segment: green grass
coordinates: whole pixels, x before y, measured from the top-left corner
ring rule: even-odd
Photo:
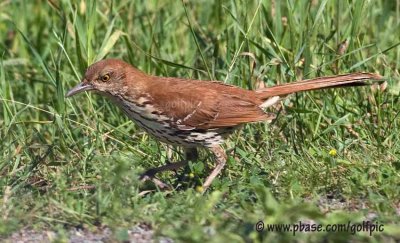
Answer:
[[[145,223],[155,230],[156,236],[167,236],[178,241],[223,240],[269,242],[274,239],[306,241],[341,240],[368,241],[399,240],[400,200],[400,82],[400,5],[399,1],[374,0],[330,1],[326,0],[212,1],[34,1],[22,0],[0,2],[0,233],[4,237],[26,226],[38,231],[50,228],[61,233],[79,225],[93,231],[99,224],[110,226],[116,240],[123,240],[126,230],[133,225]],[[181,174],[185,180],[178,181],[172,173],[164,173],[160,179],[180,188],[171,192],[154,191],[145,194],[137,176],[148,168],[163,164],[168,160],[166,147],[139,129],[108,101],[93,94],[84,94],[71,99],[64,99],[65,92],[79,81],[88,65],[106,57],[122,58],[148,73],[157,75],[220,80],[248,89],[255,89],[261,82],[270,85],[319,76],[359,71],[376,72],[388,77],[388,86],[384,93],[368,87],[303,93],[292,96],[275,109],[278,119],[271,124],[250,124],[229,139],[225,146],[229,151],[228,166],[204,196],[195,191],[207,175],[203,162],[211,166],[212,159],[206,151],[201,151],[201,159]],[[306,219],[325,225],[337,223],[360,222],[373,212],[377,217],[373,220],[385,225],[385,232],[367,233],[299,233],[293,238],[292,233],[258,232],[254,229],[256,222],[291,224]],[[349,45],[344,52],[338,51],[338,45],[347,39]],[[179,153],[174,152],[171,159],[179,159]],[[336,157],[329,154],[331,149],[337,150]]]

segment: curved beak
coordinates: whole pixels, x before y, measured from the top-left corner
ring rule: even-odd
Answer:
[[[70,97],[78,93],[80,93],[84,91],[89,91],[94,89],[94,88],[90,83],[83,81],[68,91],[65,97]]]

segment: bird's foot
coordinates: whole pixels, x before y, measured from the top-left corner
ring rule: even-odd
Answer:
[[[154,177],[154,174],[152,173],[144,172],[140,177],[140,181],[142,182],[151,181],[159,188],[163,190],[170,190],[172,189],[171,186]]]

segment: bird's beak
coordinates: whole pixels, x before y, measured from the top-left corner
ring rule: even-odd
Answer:
[[[94,89],[93,85],[92,85],[84,80],[85,81],[83,81],[71,89],[67,92],[66,97],[70,97],[78,93],[85,91],[89,91]]]

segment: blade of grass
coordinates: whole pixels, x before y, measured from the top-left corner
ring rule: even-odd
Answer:
[[[201,57],[205,67],[210,80],[212,80],[214,79],[211,74],[210,70],[208,66],[208,63],[203,53],[199,44],[195,33],[193,27],[192,23],[191,23],[189,15],[184,1],[182,0],[182,5],[184,9],[186,17],[192,36],[194,40],[199,53],[200,53]]]

